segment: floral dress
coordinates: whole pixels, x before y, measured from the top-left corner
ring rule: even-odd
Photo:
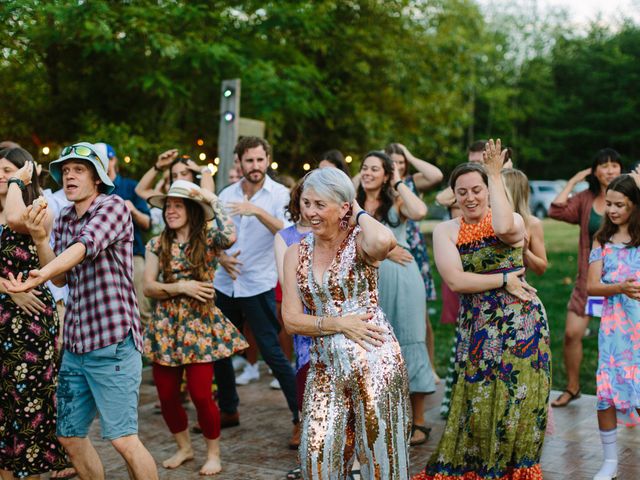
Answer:
[[[424,237],[420,230],[420,223],[409,219],[406,222],[406,237],[410,252],[413,256],[417,263],[425,285],[427,300],[436,300],[437,297],[434,280],[430,268],[430,260],[426,242]],[[416,195],[420,196],[412,176],[408,176],[403,181],[412,191]]]
[[[235,353],[247,348],[248,344],[232,323],[226,318],[215,304],[213,299],[207,302],[202,302],[185,295],[181,295],[161,300],[157,300],[153,317],[147,329],[144,344],[145,355],[150,361],[167,366],[178,366],[195,363],[207,363],[229,357]],[[189,245],[174,241],[171,246],[171,267],[172,281],[193,280],[191,269],[185,250]],[[217,229],[211,227],[207,232],[207,270],[210,274],[212,283],[217,262],[215,254]],[[154,237],[149,242],[148,247],[153,254],[161,256],[161,237]]]
[[[636,408],[640,408],[640,302],[622,294],[605,297],[600,325],[598,344],[599,348],[599,358],[597,374],[597,410],[604,410],[613,406],[625,417],[630,425],[637,424]],[[590,255],[589,262],[603,261],[601,282],[606,284],[619,283],[632,278],[640,282],[640,247],[628,247],[623,244],[606,243],[603,247],[594,248]]]
[[[450,411],[443,435],[424,472],[413,479],[481,480],[486,479],[533,480],[542,479],[542,471],[539,463],[545,434],[550,386],[550,356],[549,333],[545,310],[538,298],[524,303],[502,288],[482,292],[461,295],[461,307],[458,318],[455,366]],[[457,243],[464,271],[482,274],[491,274],[514,270],[523,267],[522,249],[509,246],[500,241],[493,232],[490,211],[478,224],[468,225],[462,218]]]
[[[55,396],[58,368],[58,353],[57,342],[59,326],[54,300],[48,288],[43,285],[37,289],[41,294],[38,298],[47,306],[42,314],[30,316],[14,303],[9,295],[0,294],[0,356],[1,360],[0,375],[0,469],[12,471],[15,477],[22,478],[65,468],[67,464],[64,452],[56,437],[56,411]],[[30,270],[39,268],[39,260],[30,236],[13,232],[7,225],[0,226],[0,277],[8,278],[9,273],[27,275]]]

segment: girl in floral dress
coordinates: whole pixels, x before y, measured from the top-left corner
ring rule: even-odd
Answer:
[[[0,285],[0,431],[0,477],[38,479],[42,473],[64,469],[67,464],[64,451],[56,439],[56,419],[55,396],[58,367],[58,320],[53,297],[45,285],[29,293],[8,294]],[[0,151],[0,253],[1,277],[6,279],[9,275],[27,274],[31,270],[39,268],[39,261],[34,243],[26,228],[22,215],[38,196],[39,189],[32,156],[20,147]],[[46,224],[50,232],[54,216],[47,212]]]
[[[605,296],[599,332],[599,362],[597,374],[597,414],[605,461],[593,480],[610,480],[616,477],[618,460],[616,439],[617,411],[624,415],[640,410],[640,203],[640,174],[618,176],[608,185],[605,198],[605,214],[602,225],[595,235],[589,262],[587,289],[589,295]]]
[[[151,205],[163,209],[166,228],[160,236],[153,238],[148,242],[145,269],[145,295],[157,299],[155,312],[147,330],[145,340],[145,354],[153,363],[153,373],[163,416],[177,443],[178,451],[162,463],[165,468],[176,468],[194,456],[188,430],[187,416],[181,401],[180,385],[186,369],[187,388],[197,411],[198,421],[207,444],[207,461],[200,470],[200,475],[214,475],[221,470],[219,441],[220,431],[220,414],[211,394],[214,361],[229,357],[248,346],[242,336],[214,304],[213,281],[217,252],[230,247],[236,240],[235,226],[214,193],[185,180],[177,180],[172,183],[168,194],[152,196],[148,200]]]
[[[535,480],[542,479],[540,460],[546,425],[550,384],[550,356],[549,333],[544,307],[523,278],[523,249],[525,238],[525,226],[521,216],[514,213],[506,195],[500,172],[506,152],[498,142],[489,141],[484,154],[485,166],[469,163],[458,166],[451,174],[450,183],[462,212],[461,217],[439,224],[434,231],[434,248],[436,264],[440,273],[452,290],[460,294],[461,306],[459,313],[450,411],[441,440],[423,472],[415,479],[442,480]]]

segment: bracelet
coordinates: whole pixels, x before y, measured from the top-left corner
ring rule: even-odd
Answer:
[[[507,285],[507,272],[503,272],[503,282],[501,288],[505,288]]]
[[[8,180],[8,185],[10,185],[13,183],[17,185],[20,189],[20,190],[24,191],[26,187],[26,186],[22,180],[18,178],[14,177],[13,177]]]
[[[402,180],[398,180],[393,186],[393,189],[397,191],[398,186],[404,182]]]
[[[360,216],[364,214],[364,215],[368,215],[368,212],[364,211],[366,210],[361,210],[356,216],[355,222],[359,227],[359,220]]]
[[[322,329],[324,320],[327,317],[322,316],[318,316],[315,321],[315,325],[316,329],[320,336],[321,335],[325,335],[327,333]]]

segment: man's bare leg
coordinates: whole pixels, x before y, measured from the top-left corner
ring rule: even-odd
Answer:
[[[104,480],[105,476],[104,469],[96,450],[89,439],[85,437],[58,437],[61,444],[69,454],[69,457],[81,480]]]
[[[117,439],[111,440],[112,445],[124,459],[129,467],[135,480],[158,480],[158,474],[155,461],[151,455],[139,439],[138,435],[128,435]]]

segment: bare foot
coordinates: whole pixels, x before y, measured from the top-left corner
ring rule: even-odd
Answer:
[[[173,456],[162,462],[163,467],[169,469],[174,469],[180,466],[185,462],[194,458],[193,450],[189,448],[190,449],[179,449]]]
[[[199,472],[199,474],[205,476],[209,476],[214,475],[218,473],[222,470],[220,459],[219,457],[214,457],[212,458],[208,458],[206,462],[202,467]]]
[[[51,474],[51,479],[59,479],[57,478],[64,479],[71,478],[74,474],[78,475],[74,467],[69,467],[62,470],[53,472]]]

